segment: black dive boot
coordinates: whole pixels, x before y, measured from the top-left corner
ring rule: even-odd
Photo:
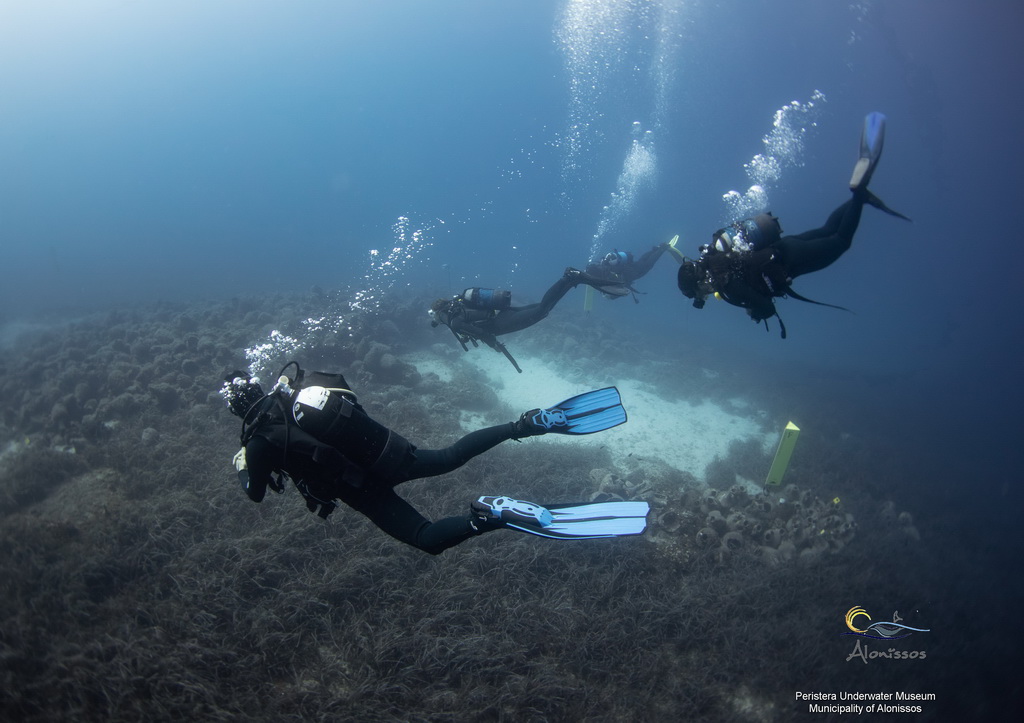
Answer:
[[[567,267],[563,275],[567,279],[571,280],[575,285],[584,284],[610,296],[622,296],[628,294],[631,290],[629,286],[620,282],[608,279],[602,279],[580,270],[572,267]]]
[[[549,429],[536,423],[534,420],[543,410],[538,408],[523,413],[517,421],[511,423],[513,429],[511,438],[517,440],[523,438],[542,435],[548,433]]]

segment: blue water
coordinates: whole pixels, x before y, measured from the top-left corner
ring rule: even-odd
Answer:
[[[914,221],[911,225],[867,208],[852,250],[829,269],[799,280],[798,291],[811,298],[850,307],[854,315],[786,300],[779,305],[791,338],[756,328],[741,311],[718,303],[698,313],[678,294],[668,258],[638,285],[647,295],[598,309],[611,323],[708,346],[733,359],[833,376],[839,398],[844,378],[874,390],[851,422],[887,426],[922,461],[922,479],[905,481],[918,496],[970,513],[1019,506],[1022,325],[1019,300],[1024,260],[1015,207],[1023,193],[1019,38],[1024,11],[1006,2],[906,2],[553,0],[324,2],[4,3],[0,8],[0,324],[152,302],[378,284],[442,296],[469,285],[510,287],[519,299],[536,299],[563,270],[614,247],[640,252],[677,234],[689,253],[732,217],[725,193],[747,194],[754,180],[747,168],[766,146],[777,113],[797,103],[796,143],[774,148],[779,166],[759,197],[791,233],[815,227],[845,198],[863,115],[877,109],[889,117],[885,154],[871,188]],[[384,273],[380,265],[398,247],[399,268]]]

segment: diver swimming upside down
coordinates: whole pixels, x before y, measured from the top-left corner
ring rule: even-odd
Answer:
[[[778,315],[773,299],[789,297],[825,306],[834,306],[805,298],[792,289],[791,284],[799,276],[826,268],[850,248],[865,204],[873,206],[890,215],[909,221],[907,217],[891,209],[868,189],[868,184],[879,162],[884,144],[885,116],[874,111],[865,118],[860,145],[860,155],[850,180],[852,198],[834,210],[822,227],[794,235],[783,236],[778,219],[768,212],[737,222],[712,234],[712,243],[701,247],[699,259],[682,259],[677,279],[679,289],[699,309],[703,307],[707,298],[713,296],[745,309],[756,323]],[[786,329],[780,318],[781,337],[786,338]]]

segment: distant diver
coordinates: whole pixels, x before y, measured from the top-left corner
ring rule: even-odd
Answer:
[[[274,388],[266,394],[256,378],[238,370],[227,375],[220,392],[232,414],[242,419],[241,448],[233,460],[245,493],[254,502],[262,502],[268,488],[282,494],[289,477],[305,500],[308,509],[326,520],[340,501],[364,515],[388,535],[435,555],[472,537],[498,529],[511,529],[551,538],[572,539],[642,534],[646,526],[647,502],[627,502],[542,506],[502,496],[482,496],[470,505],[470,514],[430,522],[393,490],[402,482],[449,473],[504,441],[553,433],[579,435],[607,430],[628,420],[616,387],[611,387],[581,394],[552,407],[527,411],[516,421],[471,432],[446,449],[423,450],[368,416],[341,374],[303,371],[295,361],[284,367]],[[292,365],[296,369],[290,378],[284,374]]]
[[[683,259],[678,272],[678,286],[683,295],[693,300],[694,307],[702,309],[707,298],[713,295],[731,304],[745,308],[752,319],[759,323],[778,315],[773,299],[787,297],[834,308],[843,308],[805,298],[792,289],[791,284],[796,277],[826,268],[850,248],[865,203],[891,215],[909,221],[907,217],[891,209],[868,189],[868,184],[880,159],[884,143],[885,115],[874,111],[865,118],[860,144],[860,155],[850,180],[852,198],[833,211],[823,227],[795,235],[783,236],[778,219],[767,212],[735,223],[714,233],[710,244],[701,247],[699,260]],[[786,327],[779,318],[782,339],[786,337]]]
[[[523,330],[544,319],[569,290],[582,283],[600,288],[602,281],[578,269],[570,267],[546,292],[539,303],[516,307],[511,305],[511,292],[506,290],[473,287],[449,299],[436,299],[429,311],[432,327],[443,325],[450,329],[466,352],[470,343],[475,347],[481,342],[504,355],[518,372],[522,371],[515,359],[502,342],[498,340],[498,336]]]
[[[630,252],[615,250],[608,253],[599,261],[588,264],[584,273],[599,282],[589,284],[603,294],[606,298],[615,299],[632,294],[634,301],[638,301],[633,283],[650,272],[660,257],[671,247],[667,242],[653,247],[638,259]]]

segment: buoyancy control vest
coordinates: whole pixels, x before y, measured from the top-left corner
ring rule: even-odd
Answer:
[[[474,347],[478,346],[478,339],[482,340],[489,346],[502,353],[519,373],[523,373],[517,362],[505,346],[492,334],[481,335],[476,325],[493,318],[511,305],[511,292],[506,290],[487,289],[475,287],[466,290],[462,296],[457,296],[446,304],[445,308],[431,310],[432,325],[444,324],[449,328],[464,350],[468,352],[469,348],[467,342],[471,343]]]
[[[300,472],[314,470],[337,471],[337,478],[354,487],[362,487],[376,477],[385,480],[401,475],[415,459],[415,446],[399,434],[370,418],[359,404],[341,373],[305,372],[294,361],[283,369],[279,383],[263,403],[253,423],[243,427],[242,447],[256,434],[284,450],[286,469],[312,510],[314,501],[323,506],[319,514],[325,518],[334,508],[322,490],[313,491],[308,481],[300,478]],[[295,380],[284,377],[283,372],[293,364],[296,368]]]

